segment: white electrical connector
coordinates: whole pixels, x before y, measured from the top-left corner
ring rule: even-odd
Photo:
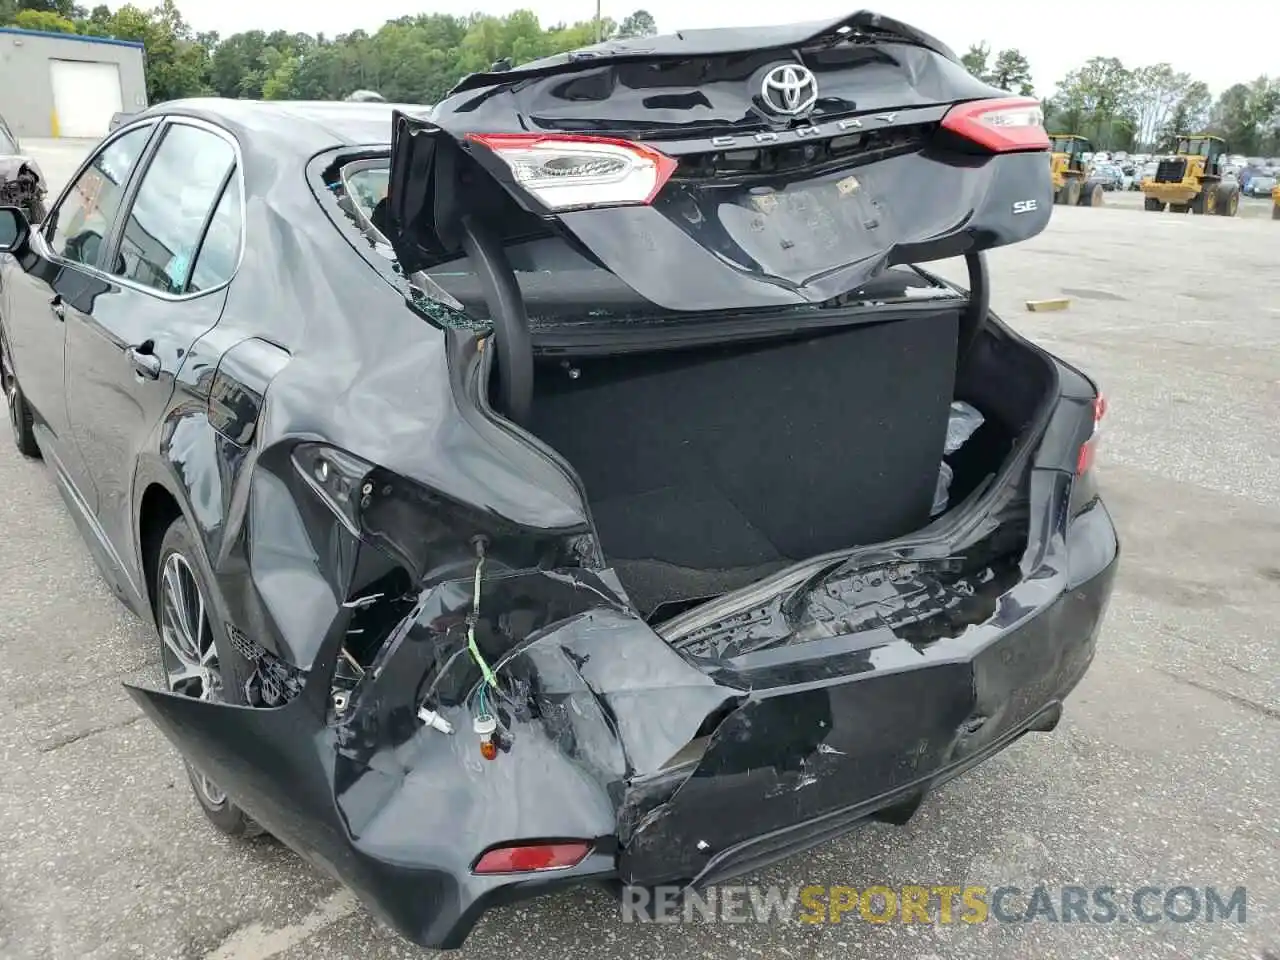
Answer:
[[[447,720],[436,712],[424,706],[419,709],[417,716],[424,724],[444,734],[453,734],[453,727]]]
[[[487,714],[483,714],[475,717],[473,723],[473,729],[476,734],[482,738],[486,738],[491,736],[496,732],[497,726],[497,722],[494,716]]]

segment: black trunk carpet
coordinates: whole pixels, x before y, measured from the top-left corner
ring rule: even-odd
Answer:
[[[585,485],[604,551],[639,609],[646,615],[664,603],[714,595],[741,587],[791,562],[841,548],[900,535],[927,523],[954,385],[956,318],[947,313],[888,323],[865,325],[784,341],[632,356],[596,357],[539,366],[531,429],[573,464]]]

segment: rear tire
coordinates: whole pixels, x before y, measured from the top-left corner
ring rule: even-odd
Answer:
[[[1156,198],[1147,196],[1144,200],[1144,209],[1148,211],[1157,212],[1162,212],[1165,208],[1165,203]]]
[[[1219,216],[1231,217],[1235,216],[1238,210],[1239,202],[1239,190],[1228,187],[1224,189],[1220,188],[1215,211]]]
[[[153,606],[160,643],[161,666],[168,691],[207,700],[243,705],[247,663],[236,653],[222,631],[208,615],[211,590],[198,559],[194,537],[185,519],[180,517],[169,526],[161,542],[152,590]],[[192,790],[205,815],[217,830],[230,837],[253,837],[262,833],[264,829],[235,805],[217,785],[184,759]]]
[[[7,341],[0,330],[0,389],[3,393],[7,413],[15,446],[22,455],[29,458],[40,458],[41,454],[34,432],[34,415],[24,396],[18,383]]]
[[[1272,220],[1280,220],[1280,203],[1274,203],[1272,211]]]
[[[1210,214],[1214,213],[1216,194],[1215,190],[1211,187],[1205,186],[1189,205],[1190,212],[1197,215]]]
[[[1083,196],[1082,194],[1079,202],[1081,206],[1099,207],[1103,205],[1104,201],[1104,190],[1101,184],[1085,185]]]
[[[1070,179],[1064,186],[1066,205],[1074,206],[1079,203],[1082,190],[1082,183],[1077,179]]]

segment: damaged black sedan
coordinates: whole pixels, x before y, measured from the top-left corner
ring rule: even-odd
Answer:
[[[24,152],[18,139],[1,116],[0,119],[0,206],[12,206],[20,208],[29,221],[38,222],[45,216],[46,183],[38,165],[32,157]]]
[[[354,890],[371,911],[420,945],[458,947],[487,906],[572,883],[712,884],[843,833],[870,817],[903,822],[930,790],[1032,731],[1050,730],[1090,662],[1117,566],[1117,534],[1095,487],[1094,450],[1105,404],[1091,379],[1013,333],[991,314],[984,250],[1039,234],[1052,211],[1047,144],[1037,103],[984,86],[938,41],[888,18],[862,13],[830,22],[629,40],[468,78],[430,111],[376,104],[169,103],[127,120],[88,160],[38,230],[7,209],[0,287],[6,398],[19,448],[48,461],[110,583],[135,612],[156,622],[168,689],[130,692],[186,758],[197,798],[217,827],[236,835],[263,828]],[[960,290],[915,265],[962,256],[971,280]]]

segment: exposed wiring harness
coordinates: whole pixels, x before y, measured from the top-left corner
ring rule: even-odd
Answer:
[[[481,583],[485,559],[484,549],[485,539],[478,536],[474,541],[477,557],[473,586],[473,607],[467,618],[468,630],[467,634],[468,648],[482,675],[482,682],[477,692],[477,702],[482,714],[488,715],[486,691],[486,686],[498,689],[497,677],[481,652],[476,641],[475,630],[479,618]]]
[[[476,626],[479,620],[481,585],[485,563],[485,537],[477,536],[473,541],[477,559],[473,580],[472,607],[466,618],[467,626],[467,650],[481,672],[482,679],[473,696],[473,704],[476,709],[474,724],[476,732],[482,735],[482,753],[490,760],[497,749],[491,737],[497,726],[496,719],[490,708],[490,687],[500,696],[504,695],[494,672],[482,653],[476,640]],[[453,725],[436,711],[424,705],[419,709],[418,716],[426,724],[446,734],[453,733]]]

